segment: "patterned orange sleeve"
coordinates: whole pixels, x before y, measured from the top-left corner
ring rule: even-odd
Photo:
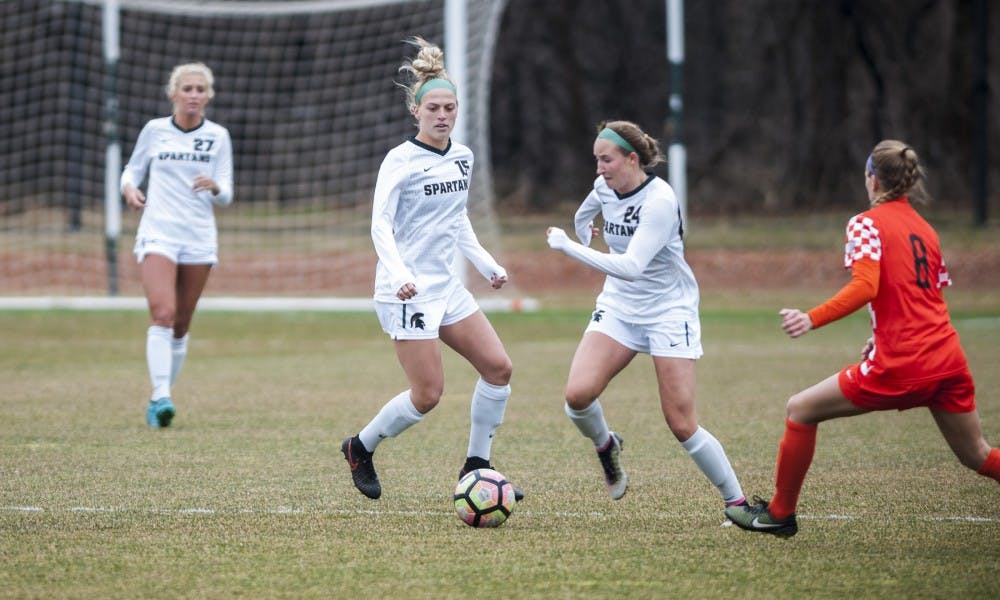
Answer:
[[[824,303],[806,312],[811,319],[814,329],[851,314],[875,298],[879,288],[880,268],[879,262],[867,256],[854,259],[851,264],[852,278],[840,291]]]

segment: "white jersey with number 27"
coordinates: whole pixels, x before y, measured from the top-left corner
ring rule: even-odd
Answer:
[[[120,185],[122,191],[128,183],[138,188],[147,175],[149,180],[145,205],[137,232],[137,239],[154,239],[187,245],[212,248],[217,247],[217,234],[213,205],[228,205],[233,199],[233,172],[231,139],[227,130],[218,124],[206,119],[195,129],[186,131],[176,127],[171,116],[150,120],[141,130],[132,154],[121,176]],[[197,192],[192,188],[197,175],[204,175],[214,180],[221,192],[214,196],[207,190]]]

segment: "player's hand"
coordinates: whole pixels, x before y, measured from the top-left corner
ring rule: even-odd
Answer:
[[[508,280],[506,275],[501,275],[493,274],[491,280],[491,284],[492,288],[498,290],[502,288],[506,284]]]
[[[201,191],[206,190],[211,192],[213,196],[218,195],[221,191],[218,185],[209,177],[205,175],[196,176],[192,187],[194,191],[198,192]]]
[[[131,185],[127,185],[123,191],[123,195],[127,206],[132,208],[137,211],[142,210],[145,206],[146,200],[142,191]]]
[[[547,242],[550,248],[561,250],[566,247],[569,239],[565,231],[557,227],[549,227],[547,230]]]
[[[783,308],[779,313],[782,318],[782,330],[793,339],[802,336],[813,328],[813,324],[808,314],[797,309],[793,309]]]
[[[401,300],[407,300],[412,298],[417,295],[417,290],[415,284],[411,283],[405,283],[397,292],[397,297]]]
[[[869,337],[866,341],[865,345],[862,350],[861,355],[862,360],[868,359],[870,354],[874,348],[875,345],[873,337]]]
[[[591,221],[588,226],[589,226],[591,233],[591,239],[595,239],[600,237],[601,229],[595,225],[593,221]]]

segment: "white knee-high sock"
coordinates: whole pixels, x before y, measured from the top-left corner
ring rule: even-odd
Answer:
[[[478,379],[471,402],[471,419],[470,432],[467,456],[477,456],[489,461],[493,439],[496,430],[503,421],[506,406],[511,393],[510,385],[497,386]]]
[[[146,358],[152,386],[151,401],[170,396],[170,381],[172,357],[171,343],[173,329],[154,325],[149,327],[147,331]]]
[[[721,444],[711,433],[699,426],[696,432],[687,440],[681,443],[689,455],[713,485],[717,487],[726,503],[736,502],[744,498],[739,482]]]
[[[603,414],[603,410],[601,405],[599,399],[595,399],[590,406],[582,410],[574,410],[565,403],[564,408],[566,413],[582,435],[592,440],[596,447],[601,447],[606,444],[610,436],[610,430]]]
[[[411,426],[419,422],[424,416],[413,406],[409,389],[399,394],[384,405],[379,412],[361,431],[358,435],[362,443],[369,452],[374,452],[379,443],[385,438],[397,436]]]
[[[189,334],[185,334],[182,338],[171,338],[172,346],[172,356],[170,382],[171,387],[176,380],[186,357],[188,346]]]

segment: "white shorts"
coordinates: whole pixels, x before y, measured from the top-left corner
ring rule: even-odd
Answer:
[[[419,295],[407,302],[375,302],[375,310],[383,330],[394,340],[407,340],[434,339],[439,337],[439,328],[459,322],[477,312],[479,307],[471,293],[463,285],[455,285],[446,295],[433,300],[421,301]]]
[[[672,320],[654,323],[646,323],[638,324],[626,322],[618,318],[607,310],[597,309],[593,313],[585,332],[595,331],[605,334],[629,349],[659,357],[699,359],[703,354],[700,338],[700,323],[697,319],[688,321],[684,320]]]
[[[176,264],[205,264],[214,265],[218,263],[217,248],[205,246],[196,246],[166,241],[165,240],[137,238],[133,250],[138,263],[142,263],[143,259],[150,254],[157,254],[167,258]]]

